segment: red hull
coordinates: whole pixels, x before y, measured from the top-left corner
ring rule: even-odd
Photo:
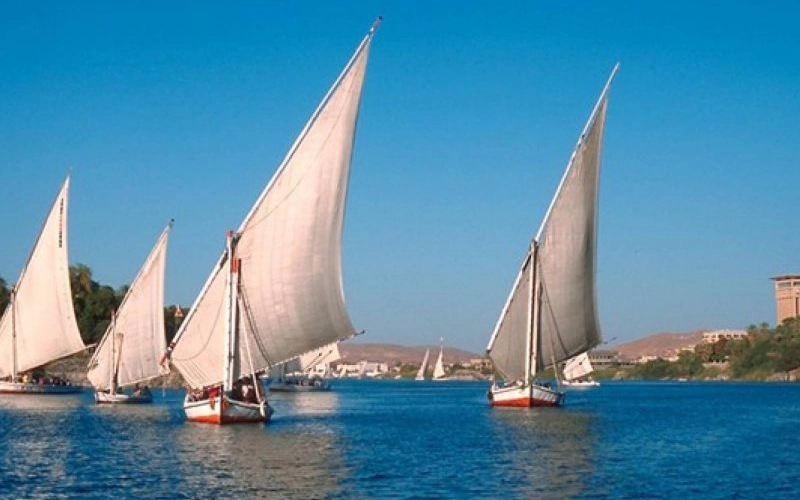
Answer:
[[[217,425],[233,423],[252,423],[267,422],[267,417],[252,418],[229,416],[221,416],[218,414],[214,415],[210,415],[197,417],[187,418],[187,420],[193,422],[217,424]]]
[[[558,402],[544,401],[538,400],[531,398],[522,398],[518,399],[497,402],[492,400],[491,406],[510,407],[553,407],[558,406]]]

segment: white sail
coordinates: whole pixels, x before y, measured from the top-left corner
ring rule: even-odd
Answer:
[[[236,234],[234,255],[241,260],[240,270],[238,335],[234,379],[253,371],[259,372],[298,355],[355,334],[345,307],[341,267],[341,240],[351,157],[361,93],[374,26],[373,26],[300,135]],[[170,358],[192,388],[205,387],[222,383],[225,359],[226,254],[223,254],[177,334]]]
[[[80,351],[85,348],[80,336],[73,307],[68,262],[68,226],[67,221],[69,180],[67,176],[49,213],[21,275],[15,286],[12,299],[0,320],[0,378],[11,376],[46,364],[54,360]]]
[[[426,349],[426,351],[419,369],[415,377],[415,380],[420,381],[424,380],[429,358],[430,349]]]
[[[145,381],[167,373],[166,369],[159,362],[166,348],[164,317],[164,279],[168,238],[172,222],[163,231],[128,290],[116,314],[115,321],[112,321],[98,345],[90,361],[87,376],[94,387],[102,391],[110,388],[113,371],[116,367],[117,377],[116,386],[122,387]]]
[[[444,347],[440,346],[440,351],[434,366],[433,375],[433,379],[435,380],[443,378],[446,374],[443,363],[443,348]]]
[[[602,342],[597,314],[595,273],[598,192],[600,161],[609,87],[616,72],[615,67],[580,137],[543,222],[525,258],[487,349],[496,370],[507,379],[523,379],[535,372],[587,351]]]
[[[324,365],[328,365],[342,358],[338,346],[338,342],[334,342],[330,344],[304,354],[299,357],[299,363],[302,371],[307,373],[313,370],[315,366]]]
[[[587,353],[583,353],[569,360],[568,360],[564,368],[563,373],[565,380],[570,381],[584,377],[593,371],[593,366],[592,366]]]

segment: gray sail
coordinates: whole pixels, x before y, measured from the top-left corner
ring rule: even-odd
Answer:
[[[613,71],[579,139],[555,195],[522,265],[496,326],[487,350],[496,372],[508,380],[523,380],[538,371],[582,353],[601,343],[602,339],[597,313],[596,280],[597,215],[600,161],[609,87],[618,67]]]
[[[493,364],[494,370],[501,374],[506,380],[523,380],[526,376],[526,364],[525,353],[528,347],[529,327],[530,323],[531,281],[531,256],[529,252],[523,263],[506,305],[500,317],[493,336],[487,349],[487,353]]]
[[[539,247],[537,263],[537,279],[541,292],[538,344],[540,354],[536,356],[537,370],[561,362],[589,350],[602,342],[597,312],[596,287],[596,259],[599,174],[603,135],[607,105],[607,94],[604,92],[577,146],[559,189],[537,238]]]

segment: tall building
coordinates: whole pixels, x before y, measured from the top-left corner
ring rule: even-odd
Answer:
[[[800,316],[800,275],[784,275],[771,278],[775,284],[776,316],[778,326],[786,319]]]

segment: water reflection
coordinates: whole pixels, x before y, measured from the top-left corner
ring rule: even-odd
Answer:
[[[5,395],[0,398],[0,443],[0,475],[3,479],[0,493],[6,488],[17,493],[16,497],[41,498],[46,497],[51,484],[64,484],[69,478],[68,466],[66,460],[72,439],[69,433],[64,432],[76,410],[83,403],[79,393],[70,395]]]
[[[585,492],[588,479],[594,471],[593,459],[597,438],[592,431],[594,415],[564,409],[542,408],[523,409],[515,408],[495,408],[491,410],[494,422],[495,444],[498,455],[496,474],[505,475],[507,484],[528,496],[539,498],[570,498]]]
[[[206,498],[224,497],[231,498],[240,495],[244,498],[296,498],[301,499],[322,498],[342,494],[341,480],[345,473],[334,434],[324,429],[299,428],[295,426],[284,428],[273,424],[255,425],[209,426],[188,423],[175,429],[173,436],[179,460],[177,477],[182,477],[186,483],[185,490]]]
[[[305,392],[272,394],[270,398],[270,404],[276,407],[275,418],[302,416],[309,417],[331,415],[335,414],[339,407],[339,395],[333,391],[324,391],[320,392]]]
[[[53,411],[62,411],[68,408],[73,408],[84,404],[85,397],[84,393],[75,393],[73,394],[52,394],[48,395],[40,394],[30,394],[22,395],[16,394],[4,395],[0,395],[0,410],[19,410],[32,412]]]

